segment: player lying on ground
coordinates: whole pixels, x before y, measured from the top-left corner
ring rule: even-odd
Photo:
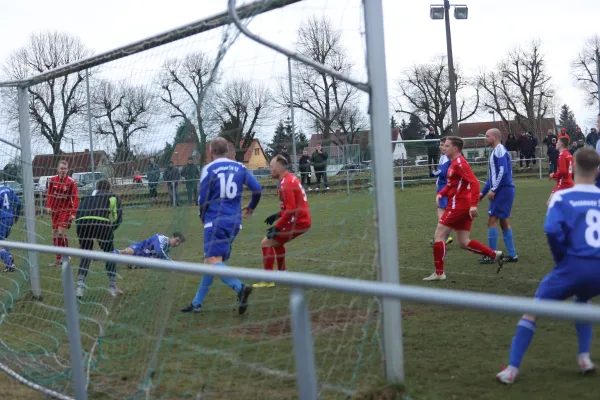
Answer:
[[[53,238],[53,245],[59,247],[69,247],[66,231],[70,228],[75,217],[79,201],[77,184],[71,177],[67,176],[68,170],[68,165],[67,161],[61,160],[58,164],[58,175],[50,178],[48,182],[46,205],[47,211],[51,215]],[[48,265],[55,266],[62,264],[62,256],[57,253],[55,262]]]
[[[211,140],[210,151],[213,161],[204,167],[201,174],[198,204],[200,218],[204,226],[204,263],[223,268],[227,266],[224,264],[230,257],[233,243],[242,226],[242,218],[250,217],[260,201],[262,188],[252,173],[241,163],[229,160],[226,156],[228,149],[228,142],[222,138]],[[238,301],[238,311],[240,315],[246,311],[252,288],[236,278],[221,277],[220,280],[236,292]],[[204,275],[198,288],[196,295],[191,304],[180,310],[183,312],[201,312],[204,301],[214,280],[214,275]],[[248,187],[253,194],[250,202],[242,211],[241,204],[244,186]]]
[[[549,174],[549,179],[555,179],[557,183],[550,196],[546,204],[549,205],[550,199],[555,192],[565,189],[572,188],[574,185],[573,176],[574,160],[572,154],[568,151],[569,137],[559,137],[556,147],[559,152],[559,155],[557,165],[557,172]]]
[[[169,237],[160,234],[156,234],[140,242],[135,243],[123,250],[114,250],[115,255],[116,254],[161,259],[170,261],[169,254],[170,250],[184,243],[186,239],[181,232],[175,232]],[[127,266],[130,269],[137,269],[136,265],[131,264]]]
[[[79,204],[76,215],[76,231],[79,242],[80,248],[84,250],[92,250],[96,240],[103,252],[114,252],[114,232],[120,225],[122,221],[122,207],[120,199],[115,194],[111,193],[111,183],[104,179],[96,182],[96,189],[89,195],[84,197]],[[82,258],[79,265],[76,298],[83,299],[85,287],[85,281],[87,277],[91,260],[87,258]],[[105,267],[109,282],[109,291],[112,296],[122,295],[123,291],[116,286],[116,263],[106,262]]]
[[[594,182],[600,163],[600,156],[591,148],[584,148],[577,151],[575,158],[575,184],[573,188],[561,190],[552,195],[544,226],[550,249],[557,265],[541,282],[535,294],[535,299],[564,300],[573,297],[575,302],[586,303],[600,294],[600,189],[595,186]],[[536,328],[536,316],[525,313],[518,323],[509,354],[509,366],[496,375],[499,381],[506,384],[512,384],[518,375],[521,361],[534,335]],[[592,322],[575,322],[579,346],[577,360],[582,373],[590,372],[596,368],[589,357],[592,337]]]
[[[439,207],[441,198],[448,196],[448,206],[440,218],[435,234],[433,250],[435,268],[435,272],[422,280],[428,281],[445,280],[446,276],[444,272],[444,261],[446,253],[446,246],[445,242],[451,230],[455,230],[459,246],[463,249],[492,258],[498,262],[497,273],[501,270],[503,263],[502,251],[494,251],[481,243],[470,239],[470,232],[473,219],[478,215],[477,206],[479,199],[479,182],[461,153],[465,141],[458,137],[449,136],[444,144],[445,148],[445,153],[451,161],[447,174],[448,180],[446,187],[436,195],[436,203]]]
[[[508,256],[504,257],[505,262],[517,262],[518,258],[515,248],[513,239],[513,235],[509,219],[515,195],[515,188],[512,175],[512,166],[510,154],[501,142],[501,133],[499,129],[494,128],[487,131],[485,139],[486,144],[492,147],[492,151],[489,157],[488,170],[488,179],[480,195],[480,201],[487,195],[490,201],[488,215],[488,247],[494,250],[497,250],[498,234],[498,221],[502,230],[504,242],[508,252]],[[486,264],[492,264],[496,261],[486,255],[478,259],[479,263]]]
[[[440,138],[439,150],[441,154],[439,161],[438,169],[430,174],[433,177],[437,177],[436,184],[437,189],[436,193],[439,193],[446,186],[447,182],[447,171],[449,167],[451,162],[445,154],[445,148],[444,144],[446,140],[446,137]],[[448,201],[447,197],[442,197],[439,202],[436,208],[437,212],[437,220],[441,217],[445,210],[447,206]],[[446,240],[446,245],[450,245],[453,241],[449,231],[448,237]],[[435,240],[431,238],[430,243],[433,247],[434,241]]]
[[[270,165],[272,178],[279,180],[279,186],[278,191],[281,211],[269,216],[264,222],[269,225],[276,224],[268,229],[266,236],[261,242],[263,257],[263,265],[265,270],[272,271],[276,259],[279,271],[286,271],[286,262],[285,258],[286,250],[284,245],[288,242],[308,231],[311,226],[312,221],[306,194],[304,189],[296,176],[288,172],[288,163],[285,157],[278,155],[272,159]],[[252,285],[256,287],[275,287],[274,282],[262,282]]]
[[[0,240],[7,240],[10,234],[11,229],[14,223],[18,221],[22,205],[21,201],[14,191],[9,187],[0,185]],[[12,272],[15,270],[13,258],[8,248],[0,247],[0,259],[4,262],[5,266],[2,272]]]

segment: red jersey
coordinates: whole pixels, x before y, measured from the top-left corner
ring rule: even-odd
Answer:
[[[46,205],[46,207],[55,212],[65,212],[70,213],[75,216],[79,203],[78,190],[76,182],[70,177],[66,177],[62,180],[58,175],[50,178],[48,182]]]
[[[461,154],[456,159],[452,160],[447,172],[447,185],[438,194],[448,197],[448,208],[459,210],[467,210],[472,207],[476,207],[479,201],[479,193],[480,187],[479,182],[473,172],[469,165]]]
[[[275,225],[278,230],[280,230],[290,223],[292,223],[307,230],[311,225],[311,217],[307,197],[305,191],[297,177],[290,173],[286,173],[280,181],[279,190],[279,195],[281,211],[281,217]]]
[[[553,193],[559,190],[570,188],[574,186],[573,176],[574,166],[574,161],[573,157],[568,150],[563,150],[559,155],[557,165],[557,172],[555,172],[553,176],[557,183],[552,193]]]

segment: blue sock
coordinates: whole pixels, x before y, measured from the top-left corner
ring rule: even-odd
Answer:
[[[220,278],[222,282],[238,293],[241,292],[243,283],[238,279],[236,278],[229,278],[223,277],[221,278]],[[214,267],[228,267],[223,263],[218,263],[214,265],[216,266]]]
[[[497,250],[498,233],[498,229],[496,228],[488,228],[488,247],[493,250]]]
[[[194,306],[200,306],[203,302],[214,280],[214,276],[205,275],[203,276],[195,297],[191,304]]]
[[[527,349],[530,344],[534,334],[536,325],[535,322],[522,318],[521,319],[518,324],[511,346],[509,358],[509,365],[514,367],[519,368],[523,357]]]
[[[503,232],[503,237],[505,245],[508,251],[508,255],[511,257],[515,257],[517,256],[514,244],[513,237],[512,229],[508,229],[504,231]]]
[[[593,333],[593,327],[592,323],[580,322],[576,322],[575,325],[577,333],[578,339],[578,354],[585,353],[589,353],[590,351],[591,344]]]
[[[4,248],[0,248],[0,259],[7,265],[5,266],[12,267],[13,265],[13,259],[8,249]]]

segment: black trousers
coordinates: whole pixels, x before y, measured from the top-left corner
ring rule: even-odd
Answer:
[[[153,199],[157,197],[157,183],[149,183],[149,187],[150,197]]]
[[[95,240],[103,251],[110,252],[114,251],[114,236],[112,224],[103,221],[85,220],[76,222],[76,231],[81,250],[93,250]],[[85,278],[88,274],[91,260],[86,258],[80,260],[78,272],[79,278]],[[109,280],[114,280],[116,273],[116,264],[112,263],[106,263],[105,268],[107,272]]]
[[[326,171],[319,171],[315,170],[316,180],[316,187],[319,188],[320,186],[321,179],[323,179],[323,180],[325,187],[328,187],[328,180]]]
[[[438,153],[428,153],[428,166],[430,173],[432,170],[432,168],[435,169],[439,162],[439,158]]]
[[[303,186],[306,185],[310,186],[311,182],[311,172],[301,172],[301,183]]]

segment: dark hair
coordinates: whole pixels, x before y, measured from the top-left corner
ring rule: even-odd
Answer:
[[[440,143],[443,143],[447,141],[447,137],[442,137],[439,139]]]
[[[172,233],[172,237],[177,238],[179,239],[181,243],[185,242],[186,239],[182,232],[177,231]]]
[[[276,155],[274,158],[275,161],[281,165],[281,166],[286,167],[288,166],[288,162],[286,158],[284,156],[280,155]]]
[[[210,148],[212,152],[216,156],[223,156],[227,154],[228,148],[228,144],[226,139],[218,137],[218,138],[213,139],[210,143]]]
[[[188,157],[188,161],[193,161],[193,157]]]
[[[96,182],[96,190],[100,190],[108,192],[111,188],[111,186],[110,182],[106,179],[102,179]]]
[[[63,159],[64,160],[60,160],[57,165],[57,166],[63,164],[67,166],[68,168],[68,161],[67,161]]]
[[[568,148],[569,144],[569,139],[567,137],[563,136],[557,139],[559,140],[564,147],[564,148]]]
[[[577,174],[586,177],[594,177],[597,171],[600,166],[600,155],[594,150],[590,148],[583,148],[578,150],[575,154],[575,170]]]
[[[173,164],[174,162],[175,161],[171,160],[167,163],[169,164]]]
[[[464,142],[462,138],[455,136],[447,136],[447,140],[450,141],[452,145],[456,147],[462,152],[462,150],[464,146]]]

